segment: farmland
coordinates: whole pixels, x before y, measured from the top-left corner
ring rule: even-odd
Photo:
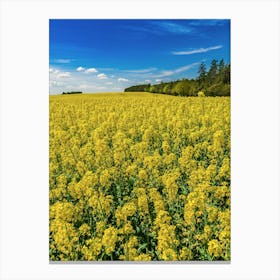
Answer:
[[[50,96],[49,125],[49,243],[50,261],[95,260],[101,261],[108,260],[145,261],[230,260],[230,97],[183,97],[137,92],[71,95]]]

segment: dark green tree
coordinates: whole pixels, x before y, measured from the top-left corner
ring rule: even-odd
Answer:
[[[219,74],[223,73],[223,72],[225,68],[225,64],[223,59],[221,59],[218,66],[218,70]]]
[[[207,82],[208,86],[210,84],[216,83],[215,82],[217,78],[218,70],[217,60],[213,59],[211,63],[211,65],[207,75]]]
[[[203,87],[206,81],[207,72],[206,70],[206,66],[204,62],[202,62],[199,67],[198,72],[199,75],[197,79],[200,87],[201,88]]]

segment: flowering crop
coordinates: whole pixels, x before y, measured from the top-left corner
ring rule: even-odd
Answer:
[[[162,260],[230,260],[230,97],[178,97],[145,93],[116,93],[67,96],[50,96],[49,182],[50,186],[49,199],[50,260],[116,260],[139,261]]]

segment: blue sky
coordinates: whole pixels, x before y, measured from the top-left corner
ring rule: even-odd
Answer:
[[[127,86],[146,83],[154,84],[184,78],[196,78],[199,64],[203,61],[208,68],[213,59],[224,59],[225,63],[230,63],[230,20],[223,19],[191,20],[167,20],[163,19],[151,20],[62,20],[51,19],[50,23],[49,54],[50,90],[51,94],[61,93],[62,91],[107,92],[123,91]]]

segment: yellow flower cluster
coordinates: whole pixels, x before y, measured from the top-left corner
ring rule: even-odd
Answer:
[[[70,261],[75,260],[115,260],[146,261],[161,260],[166,261],[203,260],[230,260],[230,97],[179,97],[146,93],[110,93],[104,94],[50,96],[49,157],[49,202],[49,231],[50,240],[49,244],[50,260]]]

